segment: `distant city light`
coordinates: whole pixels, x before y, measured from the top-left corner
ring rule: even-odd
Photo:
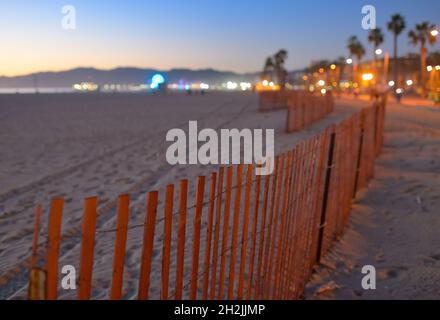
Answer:
[[[427,71],[430,72],[434,69],[433,68],[430,64],[428,67],[427,65]]]
[[[333,64],[329,67],[333,70],[337,69],[336,68],[336,65],[334,64]]]
[[[248,90],[252,88],[252,84],[247,82],[241,82],[240,84],[241,90],[246,91],[244,90]]]
[[[439,31],[435,29],[431,31],[431,35],[434,37],[436,37],[439,33]]]
[[[350,58],[349,57],[346,61],[347,64],[352,64],[353,62],[354,61]]]
[[[324,71],[324,68],[319,68],[319,73],[322,73],[320,74],[324,73],[325,69]]]
[[[96,84],[92,82],[81,82],[83,83],[78,83],[73,85],[73,89],[79,91],[83,91],[85,92],[90,91],[94,91],[98,90],[99,86]]]
[[[205,83],[201,83],[200,85],[200,89],[205,90],[209,89],[211,87],[209,85]]]
[[[372,73],[366,73],[362,75],[362,79],[365,81],[369,81],[373,79],[373,77],[374,77]]]
[[[324,86],[325,85],[325,81],[323,80],[319,80],[317,83],[318,86]]]
[[[323,89],[322,88],[320,92],[322,93],[320,94],[326,94],[327,90],[324,88]]]
[[[383,53],[382,49],[376,49],[375,52],[376,55],[381,55]]]
[[[412,80],[408,80],[407,79],[406,84],[409,86],[413,85],[413,81]]]
[[[238,85],[236,82],[228,81],[226,85],[227,89],[229,90],[233,90],[237,89]]]
[[[304,75],[303,78],[304,81],[307,81],[308,80],[308,76],[306,75]]]
[[[395,85],[395,82],[391,80],[391,81],[388,82],[388,84],[391,88],[392,87]]]

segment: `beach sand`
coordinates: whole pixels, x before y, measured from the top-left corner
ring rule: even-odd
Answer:
[[[43,210],[41,235],[45,241],[48,211],[51,199],[55,197],[65,197],[62,230],[63,234],[81,226],[83,199],[92,196],[98,196],[101,213],[98,220],[97,230],[106,230],[114,228],[116,207],[114,202],[119,194],[131,194],[130,225],[143,224],[146,192],[159,189],[163,195],[166,185],[186,178],[190,179],[189,205],[193,205],[195,176],[211,173],[217,166],[188,165],[170,166],[165,160],[165,151],[169,144],[165,140],[166,132],[172,128],[188,129],[188,120],[197,120],[200,128],[264,128],[275,129],[275,145],[276,153],[292,149],[299,142],[320,132],[326,127],[347,117],[362,106],[353,106],[350,101],[340,101],[332,114],[303,131],[289,134],[285,133],[286,110],[264,113],[258,113],[258,97],[251,93],[211,93],[204,96],[177,94],[162,95],[112,94],[50,94],[28,95],[0,95],[0,275],[4,276],[30,255],[34,220],[34,211],[37,204],[42,204]],[[114,232],[97,233],[93,286],[93,298],[102,299],[108,298],[113,260]],[[124,299],[136,297],[143,228],[129,229],[124,286]],[[19,273],[0,286],[0,298],[22,298],[26,296],[27,269],[23,268]],[[158,224],[156,232],[151,290],[152,298],[160,295],[160,257],[162,249],[163,224]],[[69,264],[79,268],[80,233],[74,233],[70,239],[64,240],[61,250],[60,265]],[[61,292],[61,298],[73,298],[75,292]],[[192,210],[188,215],[188,235],[192,227]],[[191,254],[185,256],[185,264],[189,265]],[[162,210],[159,205],[158,218],[162,217]],[[173,243],[172,254],[174,258],[176,249]],[[175,267],[173,257],[171,268]]]
[[[413,106],[401,106],[392,103],[387,107],[384,148],[381,155],[376,162],[375,178],[370,181],[369,188],[360,191],[352,206],[350,221],[345,234],[333,247],[317,270],[307,288],[307,299],[440,299],[440,293],[440,165],[440,111],[433,109],[423,109]],[[364,290],[361,286],[362,275],[361,270],[364,265],[373,265],[376,270],[376,290]]]

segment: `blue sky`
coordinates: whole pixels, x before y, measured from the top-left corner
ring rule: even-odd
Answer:
[[[213,68],[243,72],[260,70],[265,57],[283,47],[289,51],[288,69],[302,68],[313,60],[347,55],[346,44],[349,35],[357,35],[367,48],[367,57],[371,56],[372,49],[366,40],[367,32],[361,28],[361,7],[369,3],[377,8],[377,24],[386,31],[386,42],[383,49],[391,49],[391,36],[386,30],[386,24],[391,14],[398,12],[407,18],[407,27],[399,42],[402,53],[418,50],[408,44],[407,31],[417,23],[425,20],[440,25],[440,0],[393,0],[371,1],[352,0],[314,1],[290,0],[159,0],[107,1],[89,0],[0,0],[0,36],[2,40],[2,49],[0,53],[0,75],[13,75],[46,70],[61,70],[79,66],[90,66],[102,68],[111,68],[117,66],[134,66],[167,69],[175,67],[200,68]],[[77,30],[67,31],[61,28],[61,8],[67,4],[74,5],[77,12]],[[440,50],[440,40],[433,49]]]

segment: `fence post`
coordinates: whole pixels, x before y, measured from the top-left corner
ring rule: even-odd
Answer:
[[[217,281],[217,271],[218,253],[220,234],[221,215],[222,199],[223,187],[224,167],[220,167],[219,172],[218,181],[216,209],[216,213],[214,234],[214,238],[212,258],[212,272],[210,294],[210,299],[215,299],[215,292]]]
[[[330,139],[328,157],[326,174],[325,179],[322,208],[321,211],[320,224],[319,229],[317,250],[316,257],[316,262],[319,263],[321,258],[321,254],[323,241],[324,230],[326,221],[326,215],[328,200],[332,169],[333,165],[335,142],[336,133],[333,131],[331,134]]]
[[[169,280],[170,259],[171,249],[172,227],[173,204],[174,198],[174,185],[171,184],[166,187],[166,193],[164,215],[164,231],[162,261],[162,281],[161,300],[168,300]]]
[[[223,299],[224,293],[225,268],[226,262],[226,255],[228,235],[229,225],[230,208],[231,200],[232,189],[233,167],[229,166],[227,170],[226,193],[224,211],[224,219],[222,233],[223,231],[221,250],[221,256],[219,276],[218,299]]]
[[[361,169],[362,155],[363,146],[364,138],[364,126],[365,118],[363,112],[361,115],[361,130],[359,139],[359,145],[357,161],[356,168],[355,181],[353,193],[353,198],[357,197],[356,196],[357,191],[359,182],[359,178]]]
[[[197,297],[198,279],[199,260],[200,240],[200,234],[202,213],[204,196],[205,182],[205,176],[199,176],[198,179],[196,198],[196,205],[194,221],[193,249],[192,258],[192,268],[190,288],[190,299],[194,301]]]
[[[245,205],[243,222],[242,237],[242,243],[240,260],[238,290],[237,299],[242,299],[243,294],[244,280],[244,274],[246,263],[247,247],[248,231],[248,227],[250,211],[250,203],[252,182],[253,164],[249,164],[247,167],[246,179],[245,200]]]
[[[147,212],[145,217],[144,236],[142,254],[142,258],[140,274],[139,285],[138,299],[143,300],[148,299],[150,280],[151,265],[152,255],[156,221],[158,198],[158,191],[153,191],[148,194]]]
[[[180,188],[179,211],[178,232],[177,255],[176,271],[175,290],[175,299],[178,300],[182,299],[183,281],[184,266],[185,244],[186,224],[187,206],[188,180],[180,180]]]
[[[210,273],[210,269],[211,248],[213,228],[214,218],[215,201],[216,195],[216,189],[217,173],[213,172],[211,175],[211,187],[209,199],[208,219],[208,223],[206,231],[205,255],[204,266],[204,275],[203,288],[202,299],[207,301],[208,295],[209,279]]]
[[[110,300],[120,300],[122,295],[123,274],[124,268],[124,263],[126,247],[127,233],[128,222],[129,212],[129,195],[121,195],[118,200],[117,227],[115,245],[114,253],[113,270],[112,285],[110,295]]]
[[[61,237],[61,227],[63,207],[64,203],[64,199],[54,199],[51,206],[48,230],[49,234],[48,235],[47,263],[47,279],[46,283],[47,287],[47,294],[46,298],[49,300],[57,300],[58,276],[58,262],[60,245]]]
[[[235,282],[235,267],[237,247],[238,235],[238,227],[240,214],[241,202],[242,177],[243,171],[243,164],[239,164],[237,168],[236,185],[235,201],[234,206],[234,212],[232,230],[231,247],[230,262],[229,269],[228,292],[227,298],[230,300],[233,299],[233,294]]]
[[[93,267],[93,263],[95,240],[97,205],[98,199],[95,197],[85,199],[83,221],[82,240],[81,249],[80,272],[78,296],[78,299],[83,300],[89,300],[91,293],[91,286]]]
[[[38,248],[40,228],[41,216],[41,205],[38,205],[35,211],[35,219],[33,239],[32,249],[31,266],[29,277],[28,298],[30,300],[43,300],[46,294],[45,289],[46,275],[44,271],[38,268],[36,268],[38,256]]]

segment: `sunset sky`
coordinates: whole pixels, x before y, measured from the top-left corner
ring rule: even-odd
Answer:
[[[385,28],[391,14],[398,12],[407,18],[407,28],[399,39],[400,52],[419,51],[408,44],[407,32],[417,23],[425,20],[440,25],[440,0],[387,0],[378,1],[352,0],[348,1],[256,0],[155,0],[120,1],[64,0],[0,0],[0,37],[2,41],[0,55],[0,75],[12,76],[39,71],[56,71],[82,66],[108,69],[119,66],[130,66],[168,69],[177,67],[192,68],[212,68],[242,72],[261,70],[265,57],[283,47],[289,51],[287,66],[291,70],[307,66],[312,59],[331,58],[347,56],[346,41],[351,34],[358,35],[368,50],[367,58],[372,56],[371,47],[366,40],[367,32],[361,28],[361,6],[368,4],[376,5],[378,24],[386,33],[386,42],[383,49],[392,48],[391,34]],[[77,12],[77,29],[67,31],[61,28],[62,15],[61,9],[65,4],[75,5]],[[440,50],[440,41],[429,50]]]

